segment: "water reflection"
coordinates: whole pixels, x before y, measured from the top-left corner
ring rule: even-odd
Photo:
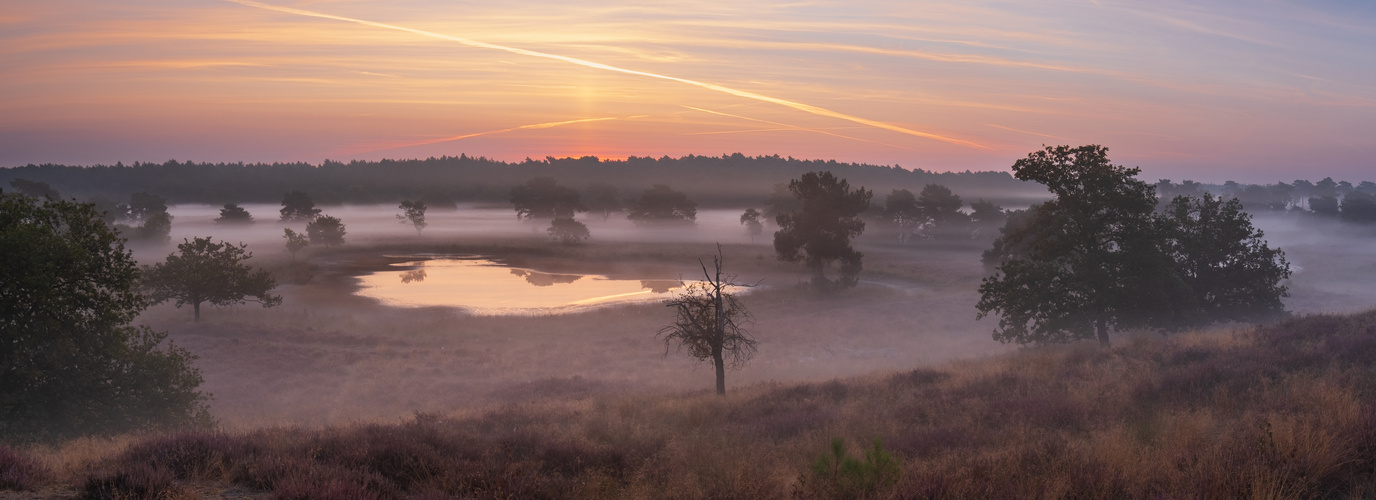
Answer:
[[[526,269],[519,269],[515,268],[510,270],[511,274],[524,278],[529,284],[537,286],[551,286],[558,283],[573,283],[583,277],[582,275],[554,274],[538,272]]]
[[[664,300],[683,285],[676,280],[617,280],[598,275],[558,274],[523,268],[513,268],[486,259],[436,258],[393,264],[398,269],[377,272],[359,277],[362,286],[358,294],[400,306],[448,306],[464,308],[478,314],[515,314],[567,312],[590,306],[628,302]]]
[[[414,270],[401,273],[400,276],[402,283],[407,283],[423,281],[427,275],[426,271],[423,267]]]

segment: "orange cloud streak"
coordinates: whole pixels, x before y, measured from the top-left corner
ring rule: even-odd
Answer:
[[[460,140],[475,137],[529,129],[540,129],[572,124],[612,120],[619,119],[615,117],[600,117],[598,118],[591,118],[533,124],[525,125],[503,129],[486,131],[460,135],[451,137],[408,143],[380,148],[361,152],[356,154],[363,154],[394,149],[427,145]]]
[[[694,80],[628,69],[571,57],[494,44],[417,29],[365,20],[261,3],[253,0],[225,0],[251,7],[304,16],[348,22],[374,27],[401,31],[458,43],[469,46],[503,51],[526,56],[557,60],[581,66],[626,74],[671,81],[741,97],[775,104],[816,115],[839,119],[872,127],[976,149],[989,150],[993,149],[973,142],[915,130],[887,123],[855,116],[807,104]]]
[[[785,127],[792,130],[797,130],[817,133],[836,137],[846,139],[882,145],[902,149],[912,150],[914,149],[881,142],[852,137],[823,130],[809,128],[765,120],[737,115],[690,106],[682,105],[686,108],[706,113],[752,121]]]

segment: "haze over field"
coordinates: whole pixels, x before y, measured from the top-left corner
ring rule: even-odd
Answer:
[[[885,1],[847,2],[436,2],[190,1],[9,1],[1,18],[0,165],[153,161],[308,161],[423,157],[464,154],[507,160],[592,155],[606,158],[739,152],[842,160],[937,170],[1004,170],[1013,159],[1044,144],[1105,144],[1113,148],[1115,161],[1144,167],[1146,178],[1263,182],[1309,177],[1356,177],[1374,167],[1376,117],[1376,9],[1364,2],[1335,0],[1272,3],[1063,1],[1030,4]]]
[[[1370,498],[1376,479],[1376,82],[1376,4],[1361,0],[784,1],[160,0],[8,0],[0,9],[0,498],[793,498]]]

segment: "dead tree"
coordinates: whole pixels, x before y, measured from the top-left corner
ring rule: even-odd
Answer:
[[[666,357],[670,349],[686,350],[694,358],[711,362],[715,369],[717,394],[725,394],[725,370],[728,364],[733,368],[740,368],[755,354],[757,343],[743,327],[750,321],[750,313],[731,291],[754,286],[735,283],[734,276],[722,277],[723,259],[719,245],[718,255],[714,257],[714,272],[709,272],[704,263],[700,260],[705,277],[704,281],[688,284],[678,296],[666,302],[666,306],[675,308],[677,315],[675,323],[659,330],[666,343]]]

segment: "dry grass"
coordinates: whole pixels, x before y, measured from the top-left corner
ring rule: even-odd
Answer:
[[[616,393],[581,389],[578,379],[529,385],[533,398],[482,410],[416,415],[396,424],[271,427],[239,431],[198,431],[129,439],[116,446],[83,441],[54,452],[29,452],[47,456],[83,456],[81,465],[56,466],[67,459],[48,459],[57,490],[99,499],[133,494],[172,497],[262,495],[274,498],[446,498],[450,497],[593,498],[806,498],[838,494],[810,476],[810,465],[836,436],[844,439],[853,457],[876,438],[903,461],[897,481],[859,496],[874,498],[1365,498],[1376,491],[1376,312],[1347,316],[1309,316],[1255,329],[1206,332],[1167,338],[1139,336],[1104,351],[1089,343],[1026,350],[983,361],[966,361],[893,373],[804,384],[757,383],[718,397],[701,391],[675,394]]]

